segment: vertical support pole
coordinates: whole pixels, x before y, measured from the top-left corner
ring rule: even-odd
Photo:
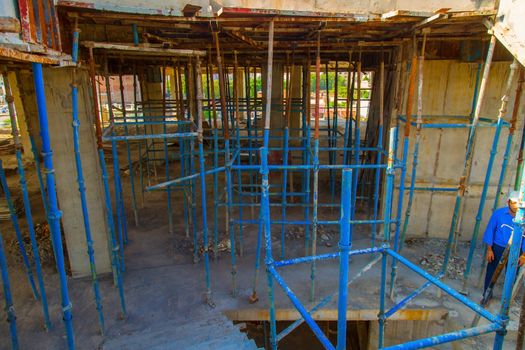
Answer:
[[[346,328],[347,322],[346,315],[348,292],[349,254],[347,253],[351,250],[352,234],[351,214],[352,184],[352,169],[344,169],[342,175],[341,217],[340,222],[340,234],[339,249],[340,255],[339,278],[338,318],[337,331],[337,350],[346,350],[346,339],[347,335]]]
[[[353,80],[355,77],[355,75],[351,59],[352,55],[352,51],[349,52],[349,57],[347,75],[346,112],[345,127],[344,131],[343,164],[346,165],[347,163],[347,159],[349,140],[348,141],[349,135],[349,131],[351,128],[352,116],[351,114],[353,109],[351,105],[352,98],[351,95],[353,87]]]
[[[447,269],[453,243],[459,232],[457,229],[462,217],[462,202],[467,185],[471,170],[473,150],[475,147],[475,138],[481,110],[489,75],[492,59],[496,44],[496,40],[495,36],[492,36],[488,50],[478,96],[472,122],[471,123],[466,149],[466,154],[464,166],[462,174],[460,178],[458,189],[456,196],[453,214],[451,222],[444,261],[442,268],[442,272],[445,273]]]
[[[240,136],[240,126],[239,95],[238,85],[239,87],[238,74],[238,68],[237,53],[235,50],[234,52],[233,95],[234,101],[235,125],[236,143],[237,161],[237,165],[241,166],[241,156],[240,149],[241,151]],[[239,232],[239,254],[242,258],[244,252],[243,231],[243,227],[242,220],[243,222],[242,189],[242,173],[240,167],[237,170],[237,181],[238,203],[242,204],[238,208],[239,218],[240,222],[238,226]]]
[[[124,254],[124,247],[125,241],[124,229],[123,206],[123,202],[121,201],[120,188],[120,168],[118,160],[118,152],[116,140],[111,140],[112,147],[113,169],[115,196],[115,201],[117,221],[118,236],[120,257],[120,266],[122,273],[125,269]],[[105,61],[104,71],[108,108],[110,121],[110,125],[114,122],[114,118],[112,108],[112,104],[111,89],[107,64],[107,57]]]
[[[163,63],[162,70],[162,117],[163,133],[166,135],[167,131],[166,92],[166,86],[167,82],[166,67]],[[172,199],[171,190],[171,186],[166,186],[167,199],[168,221],[168,231],[174,240],[173,217]],[[163,141],[165,169],[165,181],[170,181],[169,153],[168,150],[168,142],[166,137],[164,137]]]
[[[514,285],[520,252],[522,245],[523,233],[525,226],[525,177],[522,173],[519,192],[519,206],[515,217],[513,221],[514,225],[513,235],[511,237],[512,242],[508,259],[501,301],[501,305],[498,317],[503,321],[503,327],[496,332],[493,349],[495,350],[502,350],[504,339],[507,332],[506,326],[507,327],[509,319],[509,315],[510,303],[513,285]],[[502,109],[505,102],[502,101]]]
[[[269,179],[268,154],[270,127],[271,106],[272,84],[273,55],[274,23],[272,20],[269,25],[268,60],[267,72],[266,91],[264,131],[263,140],[263,145],[261,149],[261,173],[262,177],[261,192],[261,218],[264,225],[265,243],[265,262],[267,275],[270,310],[270,346],[271,350],[277,350],[276,322],[273,278],[269,268],[272,267],[274,262],[272,254],[271,245],[270,206],[269,199]]]
[[[395,229],[394,246],[394,251],[399,252],[399,246],[400,224],[402,212],[404,191],[405,189],[406,167],[407,162],[412,114],[416,76],[417,64],[417,44],[414,42],[413,54],[410,73],[410,79],[408,89],[408,96],[406,110],[406,121],[404,129],[404,137],[401,174],[400,179],[399,188]],[[397,260],[394,258],[392,262],[392,266],[390,284],[390,298],[393,299],[395,291],[395,287],[397,264]]]
[[[374,189],[374,199],[373,218],[374,222],[372,226],[372,247],[375,247],[376,242],[377,230],[377,223],[376,223],[378,215],[379,200],[380,184],[381,170],[379,166],[381,163],[383,144],[383,136],[384,114],[384,57],[382,52],[380,65],[379,90],[379,121],[377,146],[376,155],[376,165],[378,166],[375,170]]]
[[[65,267],[61,234],[60,223],[61,212],[58,209],[54,174],[47,116],[47,110],[42,69],[42,65],[38,63],[32,63],[33,73],[36,95],[40,128],[42,141],[42,152],[44,160],[44,171],[46,175],[46,180],[48,192],[49,214],[51,235],[55,252],[57,270],[59,275],[63,316],[66,332],[68,347],[71,350],[75,348],[71,309],[72,307],[69,297]]]
[[[420,140],[421,139],[422,121],[423,86],[424,60],[425,56],[426,34],[424,32],[421,51],[418,62],[418,89],[417,112],[416,137],[414,148],[413,157],[410,186],[409,191],[409,196],[405,213],[405,217],[401,234],[399,246],[399,252],[403,249],[404,242],[410,218],[416,180]]]
[[[313,216],[311,240],[312,240],[311,247],[311,255],[316,255],[317,241],[318,202],[319,164],[319,123],[320,101],[320,65],[321,67],[320,58],[320,38],[321,34],[318,30],[316,58],[316,81],[315,104],[315,114],[314,118],[315,122],[314,141],[313,178]],[[314,302],[315,292],[315,280],[316,264],[315,260],[312,260],[310,277],[311,281],[310,290],[310,302]]]
[[[5,300],[5,308],[10,331],[12,348],[14,350],[19,350],[17,331],[16,320],[16,316],[12,298],[7,262],[4,248],[4,244],[2,235],[0,232],[0,274],[2,282],[4,298]]]
[[[201,188],[201,213],[203,222],[202,225],[202,229],[204,249],[205,269],[206,301],[209,305],[213,305],[213,302],[211,298],[211,284],[210,279],[209,256],[208,230],[207,217],[206,185],[205,172],[205,164],[203,140],[203,127],[202,98],[201,66],[200,61],[197,57],[195,69],[196,87],[197,117],[198,149],[199,147],[199,165]]]
[[[383,204],[384,219],[383,234],[383,242],[390,242],[390,227],[392,208],[392,196],[394,181],[395,140],[397,139],[397,128],[391,128],[389,138],[389,149],[386,173],[387,176],[385,200]],[[379,324],[378,345],[379,350],[383,348],[384,340],[384,331],[386,319],[385,312],[386,285],[387,269],[387,255],[385,251],[382,251],[382,264],[381,273],[380,296],[380,301],[378,319]]]
[[[210,88],[212,105],[213,117],[213,165],[214,169],[217,169],[219,165],[218,154],[219,143],[218,142],[218,135],[217,112],[215,96],[214,79],[214,73],[211,54],[211,48],[209,52],[208,60],[210,76]],[[218,173],[214,171],[213,178],[213,189],[214,207],[213,211],[214,215],[213,238],[214,260],[217,263],[218,255],[218,213],[219,201],[218,178]]]
[[[130,145],[128,140],[126,140],[126,150],[127,154],[128,166],[130,177],[131,193],[132,191],[131,199],[132,209],[134,214],[135,226],[138,227],[139,223],[138,213],[136,201],[136,196],[134,175],[134,171],[133,162],[132,162]],[[124,123],[124,131],[126,135],[129,135],[128,131],[127,118],[126,104],[125,99],[123,79],[120,65],[119,70],[119,81],[120,93],[122,109],[122,116]]]
[[[355,138],[354,141],[355,142],[354,149],[354,165],[357,167],[360,162],[360,132],[361,118],[360,114],[361,108],[361,77],[362,73],[361,69],[362,65],[361,60],[361,51],[359,51],[359,55],[357,65],[357,90],[356,113]],[[359,169],[357,168],[353,173],[354,178],[353,182],[352,203],[352,219],[355,219],[356,203],[358,185],[359,173]]]
[[[27,185],[21,151],[22,147],[20,140],[17,124],[16,112],[14,104],[14,100],[7,72],[3,72],[3,77],[4,85],[8,107],[13,138],[14,142],[17,162],[17,171],[19,175],[21,188],[23,197],[24,209],[28,227],[30,240],[33,253],[35,269],[37,278],[40,295],[45,327],[48,331],[51,327],[51,322],[49,317],[49,313],[45,288],[39,252],[35,234],[33,221]],[[6,198],[10,197],[8,189],[5,190]],[[6,177],[5,176],[2,168],[2,177]],[[5,185],[7,189],[7,181]]]
[[[502,124],[507,111],[507,107],[509,96],[516,71],[518,67],[518,63],[515,59],[510,66],[510,71],[506,86],[501,101],[501,106],[499,110],[497,124],[494,135],[493,142],[488,163],[484,182],[479,204],[474,228],[470,244],[469,251],[463,278],[462,287],[462,292],[467,294],[467,284],[478,239],[478,235],[482,218],[490,180],[493,166],[497,151]]]
[[[304,148],[303,155],[305,165],[311,165],[311,139],[310,110],[310,99],[311,95],[310,90],[311,79],[310,70],[311,67],[310,54],[309,50],[306,65],[303,69],[303,105],[304,114],[303,117],[303,135],[304,140],[303,144]],[[304,173],[303,186],[305,194],[304,199],[304,213],[303,213],[305,222],[310,222],[310,187],[311,169],[305,169]],[[311,227],[309,223],[305,229],[305,255],[308,255]]]
[[[232,294],[236,296],[236,276],[237,272],[235,246],[235,238],[230,226],[231,214],[231,172],[229,164],[230,162],[230,151],[229,128],[226,98],[226,90],[224,78],[224,73],[221,54],[219,44],[218,32],[213,30],[213,36],[216,50],[220,92],[221,114],[221,118],[224,135],[225,157],[226,196],[227,206],[225,215],[226,227],[226,233],[230,238],[231,256]]]
[[[1,159],[0,160],[0,177],[1,185],[4,191],[5,198],[7,203],[10,214],[10,217],[14,227],[15,235],[16,235],[20,253],[22,257],[23,263],[25,267],[28,280],[35,300],[39,300],[40,298],[34,279],[32,270],[31,266],[24,243],[19,224],[18,219],[12,198],[8,187],[6,178]]]
[[[73,149],[74,149],[78,188],[80,196],[84,228],[91,275],[91,280],[94,296],[95,305],[97,310],[99,321],[100,334],[104,335],[104,317],[103,313],[99,286],[96,269],[92,236],[91,231],[89,213],[87,205],[86,191],[83,173],[80,151],[79,133],[80,121],[78,117],[78,89],[76,79],[76,65],[72,72],[72,82],[71,86],[72,104]],[[80,32],[78,27],[76,19],[73,34],[73,51],[72,53],[73,63],[77,65],[78,53],[78,41]]]

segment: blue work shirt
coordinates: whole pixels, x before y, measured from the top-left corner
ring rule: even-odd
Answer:
[[[512,216],[508,207],[504,207],[498,209],[494,211],[490,219],[484,234],[483,242],[490,246],[494,244],[502,247],[506,247],[509,240],[514,229],[514,225],[513,221],[514,217]],[[522,240],[521,250],[525,252],[525,239]]]

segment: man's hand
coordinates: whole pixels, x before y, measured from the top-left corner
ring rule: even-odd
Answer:
[[[521,266],[525,264],[525,254],[524,254],[520,256],[518,263],[519,266]]]
[[[494,254],[491,247],[489,247],[487,251],[487,262],[490,263],[494,260]],[[520,260],[521,262],[521,259]]]

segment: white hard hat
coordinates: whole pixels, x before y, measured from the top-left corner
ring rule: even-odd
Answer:
[[[517,191],[511,191],[508,195],[508,200],[510,200],[514,202],[518,202],[519,200],[519,192]]]

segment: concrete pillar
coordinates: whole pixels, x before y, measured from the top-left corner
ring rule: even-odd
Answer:
[[[270,127],[271,129],[270,136],[282,137],[282,130],[284,126],[283,109],[282,103],[283,95],[283,85],[284,64],[277,62],[273,62],[272,81],[271,111]],[[266,97],[266,90],[267,70],[266,66],[263,66],[262,71],[262,81],[263,101],[263,105],[265,105]],[[281,146],[281,140],[271,140],[269,145],[276,146]]]
[[[161,69],[158,67],[150,67],[142,77],[143,78],[140,82],[144,96],[142,96],[144,105],[143,110],[145,116],[161,116],[163,111],[161,102],[163,98]],[[146,141],[148,145],[150,159],[154,158],[157,159],[154,163],[158,164],[162,163],[163,154],[162,151],[164,148],[163,139],[151,139]],[[146,126],[146,132],[149,134],[160,134],[164,132],[163,127],[159,122],[159,124]],[[161,119],[155,119],[156,123]]]
[[[90,271],[80,197],[78,190],[77,175],[74,154],[73,141],[71,91],[72,75],[72,68],[44,68],[44,78],[50,130],[55,131],[50,133],[53,152],[53,162],[55,169],[59,207],[63,214],[62,221],[68,256],[73,277],[81,277],[90,275]],[[104,208],[104,197],[94,129],[94,116],[89,75],[87,70],[78,69],[77,74],[80,128],[79,133],[81,154],[92,237],[94,245],[97,273],[111,273],[110,254],[106,218]]]
[[[14,99],[14,103],[16,111],[17,121],[20,138],[23,148],[23,160],[29,160],[33,159],[31,148],[31,144],[28,131],[23,105],[21,98],[20,93],[18,86],[17,79],[15,72],[11,71],[8,74],[8,78],[11,88],[12,94]]]
[[[242,120],[246,120],[246,111],[241,110],[245,109],[246,105],[244,101],[246,96],[246,92],[245,75],[244,68],[238,68],[236,72],[237,90],[237,94],[239,101],[239,109],[242,111],[239,113],[241,121]]]
[[[37,150],[40,155],[41,145],[41,140],[39,134],[40,130],[39,127],[37,109],[35,91],[33,81],[32,72],[27,70],[17,71],[16,87],[18,90],[18,95],[15,91],[15,84],[10,80],[15,97],[15,106],[17,110],[19,127],[23,125],[27,128],[27,134],[32,136],[35,142]],[[25,150],[26,145],[24,140],[24,136],[22,136],[25,154],[31,154],[31,149]],[[19,96],[21,102],[17,102],[17,95]],[[18,104],[16,103],[20,103],[20,109]]]
[[[291,84],[292,90],[291,97],[294,99],[300,99],[302,96],[302,66],[297,65],[293,67],[293,74],[291,74]],[[298,130],[301,126],[302,114],[296,106],[294,111],[294,107],[292,104],[292,111],[290,115],[290,129],[296,129],[290,132],[290,137],[296,137],[300,136],[300,131]]]

